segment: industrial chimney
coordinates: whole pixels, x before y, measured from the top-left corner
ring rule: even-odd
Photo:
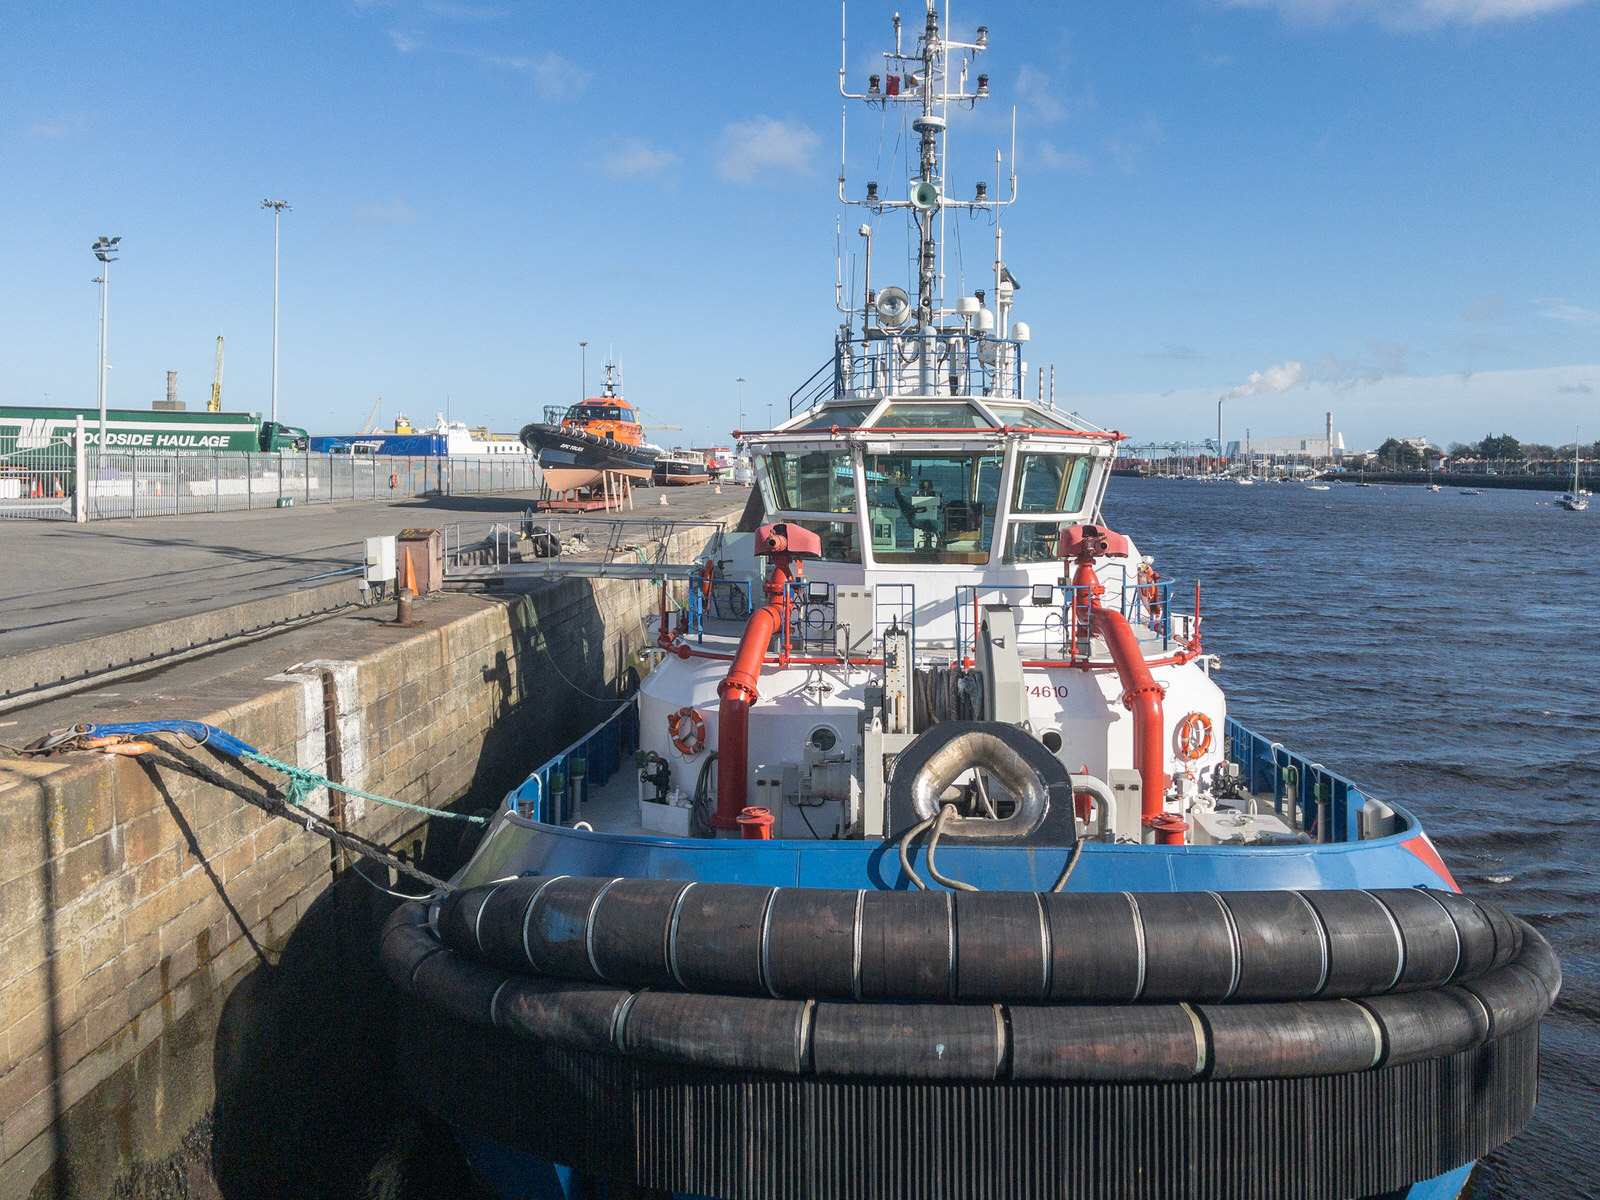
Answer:
[[[185,410],[185,404],[177,399],[177,371],[167,371],[166,399],[154,402],[153,407],[154,411],[163,411],[180,412]]]

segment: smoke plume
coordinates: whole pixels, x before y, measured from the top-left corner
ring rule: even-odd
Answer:
[[[1226,400],[1271,391],[1283,391],[1303,381],[1306,374],[1304,364],[1291,360],[1281,365],[1269,367],[1262,371],[1252,372],[1244,383],[1228,391],[1221,399]]]

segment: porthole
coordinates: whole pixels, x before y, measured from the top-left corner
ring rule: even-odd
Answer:
[[[821,726],[813,730],[808,739],[810,745],[823,752],[831,750],[837,743],[837,734],[831,727]]]
[[[1042,744],[1053,754],[1059,754],[1063,745],[1063,739],[1061,733],[1057,730],[1048,730],[1041,737]]]

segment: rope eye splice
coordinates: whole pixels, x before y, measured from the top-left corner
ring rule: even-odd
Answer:
[[[53,732],[23,748],[25,754],[48,755],[91,750],[133,757],[163,750],[168,756],[160,765],[179,768],[278,817],[284,817],[356,855],[369,858],[427,885],[435,893],[452,891],[450,884],[409,864],[378,843],[334,826],[307,808],[307,802],[316,791],[324,788],[426,816],[486,826],[493,818],[432,808],[375,794],[326,777],[317,772],[272,758],[216,726],[194,721],[168,720],[111,724],[82,724]],[[186,752],[204,746],[235,762],[257,764],[285,776],[281,795],[251,789],[228,778]],[[149,740],[162,735],[176,739],[177,745]]]

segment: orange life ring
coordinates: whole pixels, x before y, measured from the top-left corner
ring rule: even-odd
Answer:
[[[670,737],[674,746],[685,755],[691,756],[698,753],[704,748],[705,738],[705,725],[703,715],[691,706],[686,706],[668,715],[667,722]]]
[[[396,489],[398,485],[398,478],[397,474],[392,473],[389,479],[389,489]]]
[[[716,565],[713,561],[708,559],[702,566],[699,573],[701,581],[702,599],[708,603],[712,599],[713,583],[716,569]]]
[[[1159,604],[1160,592],[1158,587],[1161,577],[1149,562],[1141,562],[1138,568],[1137,576],[1140,594],[1146,605],[1154,611]]]
[[[1213,728],[1209,717],[1200,712],[1191,712],[1180,721],[1176,730],[1177,754],[1185,761],[1194,762],[1203,756],[1211,747]]]

